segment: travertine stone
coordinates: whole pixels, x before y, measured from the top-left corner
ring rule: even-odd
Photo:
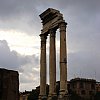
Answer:
[[[66,24],[67,23],[63,22],[59,24],[60,32],[60,95],[64,95],[67,94],[67,57],[66,44]]]
[[[49,29],[57,27],[58,29],[58,25],[61,21],[62,23],[63,17],[63,15],[57,10],[50,8],[49,8],[41,14],[39,15],[42,21],[43,27],[42,34],[44,34],[48,33]]]
[[[50,48],[49,61],[49,81],[50,79],[49,83],[50,81],[49,92],[49,98],[53,98],[51,97],[56,96],[56,49],[55,45],[56,47],[55,40],[56,30],[52,29],[49,30],[50,36]]]
[[[40,62],[40,97],[43,98],[46,96],[46,40],[47,36],[43,34],[40,34],[41,40],[41,49]],[[41,100],[42,100],[42,99],[41,98]]]
[[[68,94],[67,89],[67,59],[66,42],[66,24],[64,20],[63,19],[63,15],[57,10],[50,8],[49,8],[41,14],[40,17],[42,21],[43,27],[42,32],[40,36],[41,36],[41,56],[40,61],[41,59],[40,65],[41,63],[40,68],[40,98],[42,98],[44,96],[46,96],[46,37],[49,33],[50,35],[50,47],[49,64],[49,72],[50,80],[49,78],[50,83],[49,90],[49,95],[47,99],[50,100],[55,100],[57,99],[56,92],[56,49],[55,45],[56,47],[55,40],[56,31],[59,27],[60,29],[60,93],[59,100],[67,100],[67,92]],[[39,99],[41,100],[43,99]]]

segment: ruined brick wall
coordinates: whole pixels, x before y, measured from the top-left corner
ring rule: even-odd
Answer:
[[[19,100],[19,75],[17,71],[2,69],[0,69],[0,100]]]

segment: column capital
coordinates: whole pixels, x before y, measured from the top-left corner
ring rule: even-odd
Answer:
[[[69,24],[63,20],[63,21],[59,23],[59,26],[63,25],[67,26]]]
[[[56,29],[53,28],[49,29],[50,38],[51,37],[55,37],[56,31]]]
[[[41,37],[41,42],[46,42],[47,36],[46,34],[42,34],[38,35]]]
[[[66,28],[67,24],[64,20],[63,22],[59,23],[60,33],[62,32],[60,31],[65,31],[66,33]]]
[[[67,24],[65,21],[61,21],[63,22],[59,23],[59,27],[60,29],[64,27],[66,28]]]

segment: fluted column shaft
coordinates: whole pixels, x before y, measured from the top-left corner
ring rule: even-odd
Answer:
[[[59,26],[60,30],[60,94],[66,94],[67,90],[67,57],[66,44],[66,24],[67,23],[63,22],[62,23],[61,22]]]
[[[43,34],[40,35],[41,39],[41,49],[40,62],[40,95],[42,99],[44,97],[42,96],[46,96],[46,40],[47,36]]]
[[[56,30],[52,29],[49,31],[50,35],[50,48],[49,61],[49,72],[50,84],[49,91],[49,95],[54,95],[56,92],[56,49],[55,44],[56,46],[55,41]]]

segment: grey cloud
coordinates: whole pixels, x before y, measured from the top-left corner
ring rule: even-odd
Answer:
[[[69,74],[68,78],[70,79],[71,78],[80,77],[91,78],[95,78],[96,76],[97,81],[100,81],[100,77],[98,76],[100,76],[99,69],[98,71],[100,64],[100,60],[99,62],[100,56],[96,54],[94,53],[96,52],[92,52],[82,51],[83,52],[70,53],[68,57],[68,76]]]
[[[20,87],[20,91],[22,91],[26,88],[27,89],[29,89],[27,86],[27,88],[22,85],[24,84],[25,85],[32,84],[30,85],[34,84],[34,85],[34,87],[31,86],[30,89],[34,88],[38,85],[37,84],[39,84],[38,80],[36,79],[39,79],[39,67],[38,69],[39,65],[38,67],[39,63],[39,59],[37,58],[40,58],[35,55],[28,56],[24,56],[19,54],[15,51],[11,51],[6,40],[0,40],[0,68],[4,68],[13,70],[17,70],[19,73],[20,85],[21,85],[24,87]],[[37,83],[35,84],[33,83]]]
[[[99,3],[100,5],[100,0],[0,0],[0,29],[13,29],[26,32],[27,34],[36,35],[38,36],[40,32],[41,28],[41,21],[39,17],[40,12],[41,13],[49,7],[51,8],[51,7],[55,8],[59,10],[64,14],[64,18],[68,24],[67,33],[68,31],[68,51],[70,54],[68,56],[68,77],[69,79],[73,77],[74,75],[88,77],[93,78],[96,70],[96,74],[97,80],[100,80],[99,70],[100,62],[99,64],[100,54],[99,52],[100,48],[99,44],[100,42],[100,24],[100,13],[99,9],[100,9]],[[25,70],[23,66],[27,66],[32,70],[32,67],[29,67],[30,66],[38,66],[39,62],[37,57],[35,55],[31,56],[27,56],[23,57],[24,56],[19,55],[14,51],[10,51],[9,47],[8,47],[6,42],[3,41],[4,46],[3,44],[2,49],[0,46],[0,58],[1,56],[3,57],[4,55],[5,63],[1,58],[0,63],[3,66],[11,67],[15,66],[17,67],[21,65],[20,72],[25,74]],[[57,79],[59,79],[59,63],[58,58],[57,67]],[[37,75],[34,77],[38,76],[38,72],[28,70],[28,72],[33,73],[33,72]],[[74,50],[74,53],[70,53],[70,50]],[[26,79],[27,78],[23,78],[23,83]],[[3,49],[3,45],[5,49]],[[27,64],[31,63],[28,65]]]
[[[35,5],[35,1],[31,0],[30,1],[28,0],[8,0],[10,1],[6,0],[0,0],[0,9],[1,7],[0,11],[0,15],[2,15],[2,16],[7,18],[6,14],[7,16],[8,14],[8,18],[9,16],[13,18],[14,17],[17,15],[18,16],[19,15],[20,16],[22,14],[29,13],[32,9],[32,7],[33,9]]]
[[[76,26],[81,24],[81,25],[85,22],[90,22],[94,19],[91,18],[97,18],[100,7],[100,5],[99,7],[100,1],[98,0],[83,0],[75,0],[77,1],[71,0],[61,0],[63,1],[57,0],[41,0],[43,1],[37,0],[0,0],[0,28],[7,29],[14,29],[18,30],[23,31],[29,34],[33,34],[40,33],[41,23],[40,25],[41,19],[40,21],[39,14],[41,13],[49,7],[52,7],[57,9],[61,11],[64,15],[66,21],[68,20],[69,25],[73,28],[73,26],[75,30]],[[75,23],[79,23],[80,24],[75,24]]]
[[[37,3],[37,1],[33,0],[35,1],[31,0],[30,1],[28,0],[0,0],[0,28],[3,29],[13,29],[24,32],[29,34],[33,34],[34,32],[34,35],[36,30],[37,30],[36,26],[41,26],[37,23],[39,19],[39,17],[35,17],[39,15],[36,13],[38,13],[36,9],[37,9],[35,5],[39,5]],[[39,33],[38,31],[37,33]]]
[[[16,67],[16,65],[18,65],[16,52],[11,52],[6,41],[4,40],[5,41],[0,41],[0,66],[3,67],[14,67],[12,66]]]
[[[13,69],[17,69],[17,71],[19,67],[20,68],[22,66],[24,66],[30,63],[30,64],[34,64],[31,66],[35,66],[34,67],[38,65],[38,57],[34,56],[36,55],[28,56],[24,56],[19,54],[15,51],[11,51],[6,41],[4,40],[0,40],[0,67],[4,67],[10,69],[8,68]]]
[[[28,82],[29,83],[28,79],[29,80],[32,82],[35,80],[37,80],[38,77],[39,79],[39,70],[35,70],[35,65],[33,68],[32,64],[30,67],[30,63],[29,65],[23,67],[24,71],[24,72],[20,74],[20,79],[21,77],[20,82],[23,83],[27,83]],[[27,67],[27,68],[26,69],[26,67]],[[38,79],[38,81],[39,81],[39,80]]]
[[[100,2],[99,0],[94,0],[96,1],[92,0],[87,0],[89,1],[85,0],[84,1],[82,0],[74,0],[76,1],[72,0],[65,0],[59,1],[61,0],[55,0],[54,3],[55,1],[54,5],[56,5],[56,7],[60,8],[65,11],[66,10],[68,9],[68,11],[70,7],[70,10],[74,10],[73,11],[77,10],[78,11],[83,10],[87,12],[88,11],[92,13],[99,10],[98,8],[100,8],[99,6]],[[72,12],[75,13],[77,12]]]

